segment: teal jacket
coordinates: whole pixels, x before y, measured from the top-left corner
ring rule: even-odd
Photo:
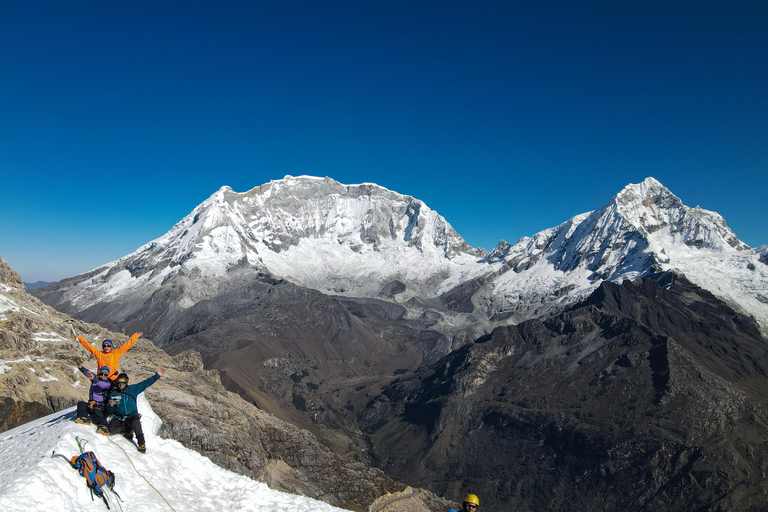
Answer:
[[[123,418],[138,414],[137,405],[137,396],[150,386],[160,379],[160,375],[156,373],[155,375],[137,384],[129,385],[121,392],[116,385],[112,390],[109,397],[109,401],[114,402],[114,406],[108,405],[106,409],[107,416],[111,414]]]

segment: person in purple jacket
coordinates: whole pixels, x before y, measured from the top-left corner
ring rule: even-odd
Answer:
[[[96,378],[92,372],[84,368],[81,363],[78,363],[78,368],[92,383],[89,392],[89,402],[82,401],[77,404],[77,418],[75,422],[88,425],[91,424],[91,418],[97,427],[97,432],[105,435],[109,435],[109,431],[106,423],[105,411],[111,387],[111,381],[109,380],[110,368],[105,366],[100,367]]]

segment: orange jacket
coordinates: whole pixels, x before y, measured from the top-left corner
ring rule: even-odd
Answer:
[[[86,349],[96,357],[98,366],[97,369],[106,366],[110,369],[109,380],[115,380],[118,375],[119,359],[124,355],[138,339],[140,335],[139,333],[134,333],[129,340],[118,348],[114,348],[107,354],[97,349],[85,340],[81,335],[76,338]]]

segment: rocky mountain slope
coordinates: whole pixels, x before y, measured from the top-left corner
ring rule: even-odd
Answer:
[[[618,285],[605,281],[587,300],[554,317],[498,328],[488,338],[450,354],[436,364],[403,376],[371,401],[360,415],[361,427],[372,438],[374,460],[392,476],[421,484],[447,496],[457,496],[466,488],[474,489],[490,509],[508,508],[520,511],[622,510],[627,511],[763,511],[768,497],[768,350],[754,321],[731,310],[725,303],[681,277],[668,273]]]
[[[217,371],[205,370],[199,355],[190,350],[173,357],[141,338],[121,360],[121,370],[128,372],[134,382],[148,377],[159,367],[167,368],[166,375],[145,393],[164,423],[159,435],[175,439],[206,456],[223,467],[265,482],[276,489],[309,496],[350,510],[368,510],[368,506],[382,495],[403,490],[405,486],[392,481],[381,472],[351,458],[334,453],[308,432],[281,421],[223,388]],[[75,367],[79,359],[88,367],[95,361],[73,338],[68,317],[27,294],[18,275],[0,257],[0,420],[0,431],[4,431],[36,418],[67,408],[86,398],[89,383]],[[123,344],[128,336],[109,331],[97,325],[75,320],[74,327],[87,339],[96,341],[109,337]],[[443,510],[448,502],[421,490],[430,511]]]

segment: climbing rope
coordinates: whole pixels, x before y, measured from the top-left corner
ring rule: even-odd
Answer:
[[[108,440],[122,451],[128,459],[132,466],[135,472],[151,487],[152,487],[168,506],[172,511],[176,512],[172,506],[157,488],[149,482],[146,477],[140,473],[134,464],[131,458],[128,454],[123,447],[116,443],[109,437],[107,437]]]

